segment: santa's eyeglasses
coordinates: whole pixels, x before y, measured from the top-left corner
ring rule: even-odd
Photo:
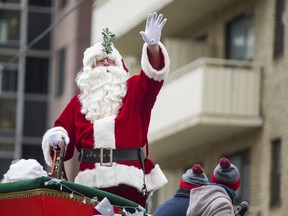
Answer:
[[[115,65],[115,61],[109,58],[105,57],[106,58],[94,58],[93,61],[93,65],[91,66],[95,66],[100,64],[101,65],[106,63]]]

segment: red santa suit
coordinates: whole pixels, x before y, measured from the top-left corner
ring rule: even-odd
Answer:
[[[71,159],[75,148],[79,151],[84,148],[89,149],[108,147],[115,149],[130,148],[141,148],[148,144],[147,139],[148,128],[150,122],[151,112],[157,96],[169,71],[170,60],[167,52],[163,44],[159,42],[162,59],[162,69],[158,70],[154,69],[150,62],[147,48],[147,44],[144,44],[142,52],[141,63],[142,68],[140,74],[130,77],[127,82],[127,92],[125,96],[121,107],[117,116],[111,116],[99,119],[92,122],[88,121],[81,112],[81,103],[79,100],[79,95],[74,96],[56,121],[54,127],[48,130],[43,137],[42,146],[46,163],[51,166],[50,145],[49,147],[48,138],[51,133],[59,130],[67,133],[70,139],[66,152],[65,160]],[[118,162],[114,162],[111,167],[102,166],[98,163],[80,163],[79,172],[75,179],[76,183],[106,190],[129,199],[145,206],[143,199],[135,196],[142,196],[143,182],[143,172],[140,161],[122,161]],[[145,168],[145,181],[148,192],[155,191],[168,182],[161,170],[160,167],[147,158],[148,154],[144,160]],[[129,192],[129,188],[138,193],[138,195],[134,195]],[[119,65],[119,58],[115,63]]]

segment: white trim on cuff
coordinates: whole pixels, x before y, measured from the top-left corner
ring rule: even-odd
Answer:
[[[58,127],[49,128],[51,129],[47,130],[43,137],[42,142],[42,149],[45,161],[47,165],[51,167],[52,165],[52,159],[50,153],[50,145],[48,141],[49,138],[51,134],[53,134],[55,132],[60,131],[68,135],[67,131],[62,127],[60,126],[56,126]]]
[[[145,43],[144,43],[142,51],[141,62],[141,66],[145,74],[150,78],[155,80],[156,81],[161,81],[165,79],[168,75],[170,66],[170,59],[167,51],[164,45],[160,42],[158,44],[160,48],[164,58],[164,66],[161,70],[157,70],[153,68],[149,61],[147,50],[148,45]]]

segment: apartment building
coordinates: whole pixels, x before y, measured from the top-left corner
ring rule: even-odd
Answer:
[[[90,45],[91,13],[92,0],[54,0],[0,0],[0,177],[7,171],[12,160],[34,158],[41,164],[45,166],[41,145],[42,137],[47,129],[51,127],[63,108],[77,90],[74,82],[77,72],[82,68],[82,57],[84,49]],[[73,175],[73,169],[68,173]],[[66,168],[69,169],[69,163]]]
[[[41,163],[45,163],[40,145],[42,136],[46,129],[47,121],[47,114],[49,87],[48,83],[50,75],[50,32],[43,32],[50,26],[53,13],[51,1],[21,0],[1,0],[0,3],[0,175],[2,176],[8,170],[9,166],[13,160],[23,158],[27,159],[32,158],[36,159]]]
[[[171,70],[153,110],[149,136],[149,157],[159,164],[170,182],[154,195],[154,208],[171,197],[176,190],[183,172],[194,163],[201,163],[210,178],[213,169],[221,156],[227,156],[241,171],[241,186],[237,193],[236,204],[245,199],[250,203],[250,215],[266,216],[271,215],[286,215],[288,203],[288,158],[284,155],[288,154],[288,111],[287,36],[285,24],[287,20],[286,14],[288,3],[284,0],[222,0],[216,1],[208,0],[198,1],[194,0],[136,1],[94,0],[92,20],[92,43],[97,42],[101,39],[101,30],[107,26],[118,38],[115,45],[124,57],[124,61],[133,73],[139,68],[143,41],[138,32],[145,29],[146,16],[149,12],[156,11],[163,14],[168,20],[162,32],[162,40],[169,52],[171,59]]]

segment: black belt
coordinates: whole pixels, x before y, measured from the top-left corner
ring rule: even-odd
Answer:
[[[113,163],[113,162],[126,161],[139,161],[141,165],[143,173],[143,189],[142,189],[146,197],[148,196],[148,193],[145,180],[145,168],[144,161],[145,157],[144,152],[142,148],[132,148],[114,149],[107,147],[109,148],[102,147],[104,148],[92,149],[81,149],[81,151],[78,160],[81,162],[96,163],[100,163],[101,166],[107,166],[111,167]]]
[[[114,162],[125,161],[140,161],[142,164],[144,153],[142,148],[130,148],[116,149],[108,148],[102,147],[104,148],[92,149],[81,149],[81,151],[78,160],[81,162],[96,163],[100,163],[100,165],[105,166],[112,166],[113,161]]]

